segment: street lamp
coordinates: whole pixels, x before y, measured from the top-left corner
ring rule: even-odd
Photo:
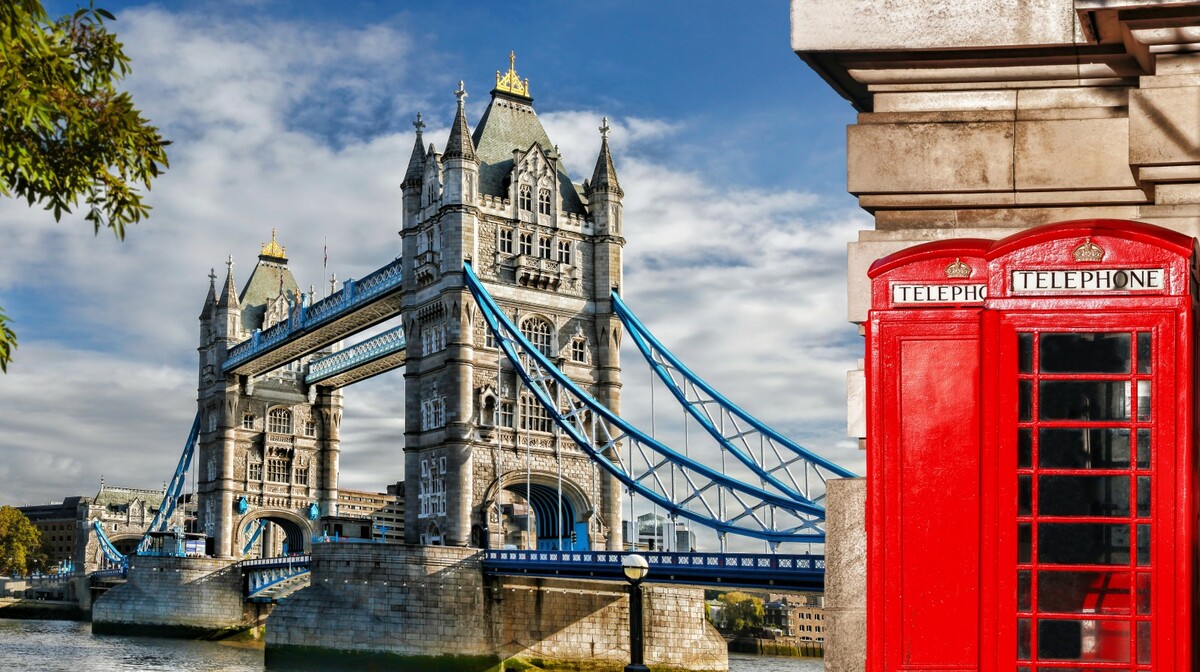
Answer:
[[[649,668],[643,664],[644,641],[643,636],[643,611],[641,583],[648,574],[649,566],[645,558],[637,554],[629,554],[622,559],[622,568],[625,575],[630,584],[630,631],[631,663],[624,668],[624,672],[649,672]]]

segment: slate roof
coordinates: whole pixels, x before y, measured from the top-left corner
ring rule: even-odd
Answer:
[[[508,197],[508,181],[513,168],[513,149],[526,151],[536,144],[549,156],[555,156],[554,147],[531,104],[531,99],[513,96],[493,89],[491,100],[472,136],[479,165],[479,188],[481,193],[504,198]],[[577,214],[587,214],[580,196],[560,161],[558,167],[560,190],[564,211]]]
[[[262,328],[267,303],[279,295],[282,280],[282,288],[291,296],[296,297],[300,296],[300,290],[291,272],[287,267],[286,262],[260,254],[259,260],[240,296],[240,303],[242,307],[242,327],[249,331]]]

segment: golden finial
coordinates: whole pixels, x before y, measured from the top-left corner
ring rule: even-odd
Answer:
[[[276,240],[276,229],[273,227],[271,241],[261,245],[261,252],[260,256],[269,257],[286,261],[286,248],[279,245]]]
[[[522,81],[515,70],[515,52],[510,50],[510,66],[508,72],[503,75],[498,71],[496,73],[496,90],[502,92],[509,93],[528,98],[531,97],[529,93],[529,83],[528,79]]]

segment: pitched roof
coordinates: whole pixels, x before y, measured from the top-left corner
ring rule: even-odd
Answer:
[[[287,260],[284,248],[278,245],[273,229],[271,242],[263,244],[257,263],[240,296],[240,304],[242,308],[242,327],[247,330],[261,329],[268,302],[278,297],[281,291],[299,299],[300,290],[291,272],[287,267]]]
[[[491,100],[473,134],[476,156],[479,163],[479,189],[481,193],[499,197],[508,197],[508,181],[514,166],[513,150],[527,151],[537,144],[546,155],[557,157],[554,146],[536,115],[530,98],[514,95],[498,90],[492,90]],[[567,213],[586,214],[586,209],[560,161],[557,168],[563,208]]]
[[[588,185],[587,192],[606,191],[612,192],[620,196],[624,194],[618,182],[608,143],[608,121],[606,116],[601,128],[602,136],[602,145],[592,177]]]
[[[470,130],[466,120],[464,108],[464,100],[466,94],[461,81],[458,93],[458,105],[455,120],[452,126],[443,157],[444,160],[454,159],[477,160],[475,148],[470,135]]]

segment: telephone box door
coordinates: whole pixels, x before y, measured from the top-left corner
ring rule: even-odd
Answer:
[[[993,312],[984,316],[994,385],[991,417],[995,420],[994,441],[985,442],[985,473],[995,474],[995,512],[996,572],[998,669],[1025,671],[1065,669],[1180,670],[1191,664],[1175,660],[1174,639],[1187,633],[1174,632],[1174,567],[1187,567],[1186,545],[1175,540],[1181,528],[1177,515],[1190,507],[1174,500],[1188,489],[1172,486],[1189,463],[1189,437],[1178,432],[1178,391],[1189,368],[1187,353],[1176,352],[1181,318],[1178,311],[1153,310],[1110,314],[1062,311]]]

